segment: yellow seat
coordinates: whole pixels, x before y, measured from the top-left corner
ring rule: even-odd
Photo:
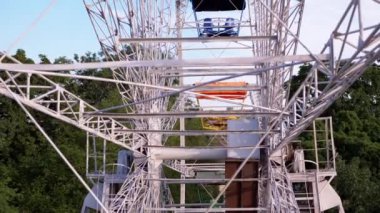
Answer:
[[[203,129],[212,130],[226,130],[227,128],[227,121],[230,120],[235,120],[239,118],[236,116],[228,116],[226,117],[216,117],[202,118],[202,125]]]

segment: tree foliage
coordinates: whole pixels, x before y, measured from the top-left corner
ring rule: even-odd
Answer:
[[[86,193],[84,188],[39,132],[13,100],[0,96],[0,212],[78,212]],[[51,118],[41,113],[32,111],[35,118],[84,178],[85,170],[85,144],[86,138],[83,132],[72,126]],[[49,77],[53,80],[97,107],[120,103],[120,99],[117,95],[117,89],[114,84],[106,83],[94,83],[90,81],[57,77]],[[78,75],[90,75],[102,77],[111,77],[111,70],[103,69],[101,70],[79,71]],[[46,55],[40,54],[40,64],[61,63],[73,63],[73,61],[65,57],[60,57],[51,61]],[[18,50],[14,56],[18,60],[23,63],[34,63],[23,50]],[[97,54],[89,53],[80,57],[81,62],[97,61]],[[10,60],[6,60],[5,63],[15,63]]]

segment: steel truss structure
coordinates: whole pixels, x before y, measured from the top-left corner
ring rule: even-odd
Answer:
[[[240,21],[240,36],[199,37],[200,24],[194,19],[189,0],[83,0],[107,61],[98,63],[47,65],[25,65],[3,52],[1,58],[11,59],[15,64],[0,63],[0,94],[16,100],[20,104],[41,112],[79,128],[87,133],[87,175],[101,191],[101,196],[90,190],[100,204],[96,210],[107,212],[230,212],[234,211],[287,212],[319,212],[338,206],[343,211],[339,198],[329,184],[335,175],[335,147],[333,139],[331,118],[318,118],[365,70],[380,58],[380,21],[366,23],[362,9],[363,1],[380,9],[379,1],[373,0],[352,0],[320,53],[314,54],[299,39],[305,0],[246,0]],[[53,80],[54,76],[115,83],[119,91],[124,105],[97,109]],[[187,129],[185,123],[188,118],[226,117],[233,116],[257,120],[260,128],[245,130],[221,130],[215,131]],[[195,109],[187,104],[204,90],[212,83],[238,79],[247,79],[248,85],[240,88],[226,86],[218,89],[223,91],[244,90],[249,91],[249,98],[239,101],[208,95],[212,106],[200,103]],[[226,190],[235,182],[253,181],[259,184],[257,206],[243,207],[229,207],[225,202]],[[121,163],[109,165],[106,147],[109,142],[131,151],[134,160],[126,173],[119,172]],[[225,143],[227,134],[250,134],[259,136],[257,143],[242,147],[232,147]],[[186,188],[187,184],[196,184],[210,195],[208,202],[186,203]],[[109,79],[58,72],[93,68],[112,68],[113,79]],[[241,159],[239,165],[230,177],[225,176],[228,152],[232,150],[248,150],[249,154]],[[258,150],[260,150],[259,178],[238,178],[240,173]],[[295,68],[305,63],[313,65],[308,74],[295,92],[290,93],[291,81]],[[305,132],[313,136],[313,152],[308,155],[297,140],[297,136]],[[210,142],[201,146],[196,146],[186,143],[186,137],[196,137],[201,135],[208,135]],[[169,185],[181,185],[179,203],[174,201]],[[181,143],[176,146],[168,146],[168,137],[178,137]],[[208,192],[205,185],[221,185],[216,194]],[[165,168],[178,172],[178,178],[166,177]],[[337,199],[332,203],[323,199],[326,193]],[[125,113],[112,113],[113,109],[125,109]],[[304,49],[308,54],[296,55],[300,48]],[[220,14],[205,14],[212,16],[219,18]],[[189,78],[191,82],[197,84],[185,84]],[[315,166],[304,166],[308,162]],[[177,122],[180,129],[174,129]],[[319,160],[322,155],[325,161]]]

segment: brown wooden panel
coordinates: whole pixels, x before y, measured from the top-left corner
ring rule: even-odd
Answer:
[[[228,188],[227,189],[225,195],[225,203],[227,208],[235,208],[239,207],[240,203],[240,183],[238,182],[232,182]],[[231,178],[234,174],[235,172],[238,168],[240,164],[239,162],[233,161],[227,161],[225,165],[225,174],[226,178]],[[238,178],[240,178],[240,174],[239,173]]]
[[[225,196],[226,206],[227,208],[250,207],[258,207],[258,181],[245,181],[243,182],[232,182],[230,186],[227,188]],[[249,161],[243,168],[239,174],[237,178],[258,178],[258,173],[259,161]],[[226,178],[231,178],[243,161],[239,159],[240,160],[230,160],[226,161],[226,172],[225,174]],[[254,210],[250,212],[255,212]]]

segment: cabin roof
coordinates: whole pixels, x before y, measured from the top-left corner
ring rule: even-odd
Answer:
[[[191,0],[192,5],[193,9],[195,12],[208,11],[223,11],[240,10],[244,10],[246,5],[244,0]]]

